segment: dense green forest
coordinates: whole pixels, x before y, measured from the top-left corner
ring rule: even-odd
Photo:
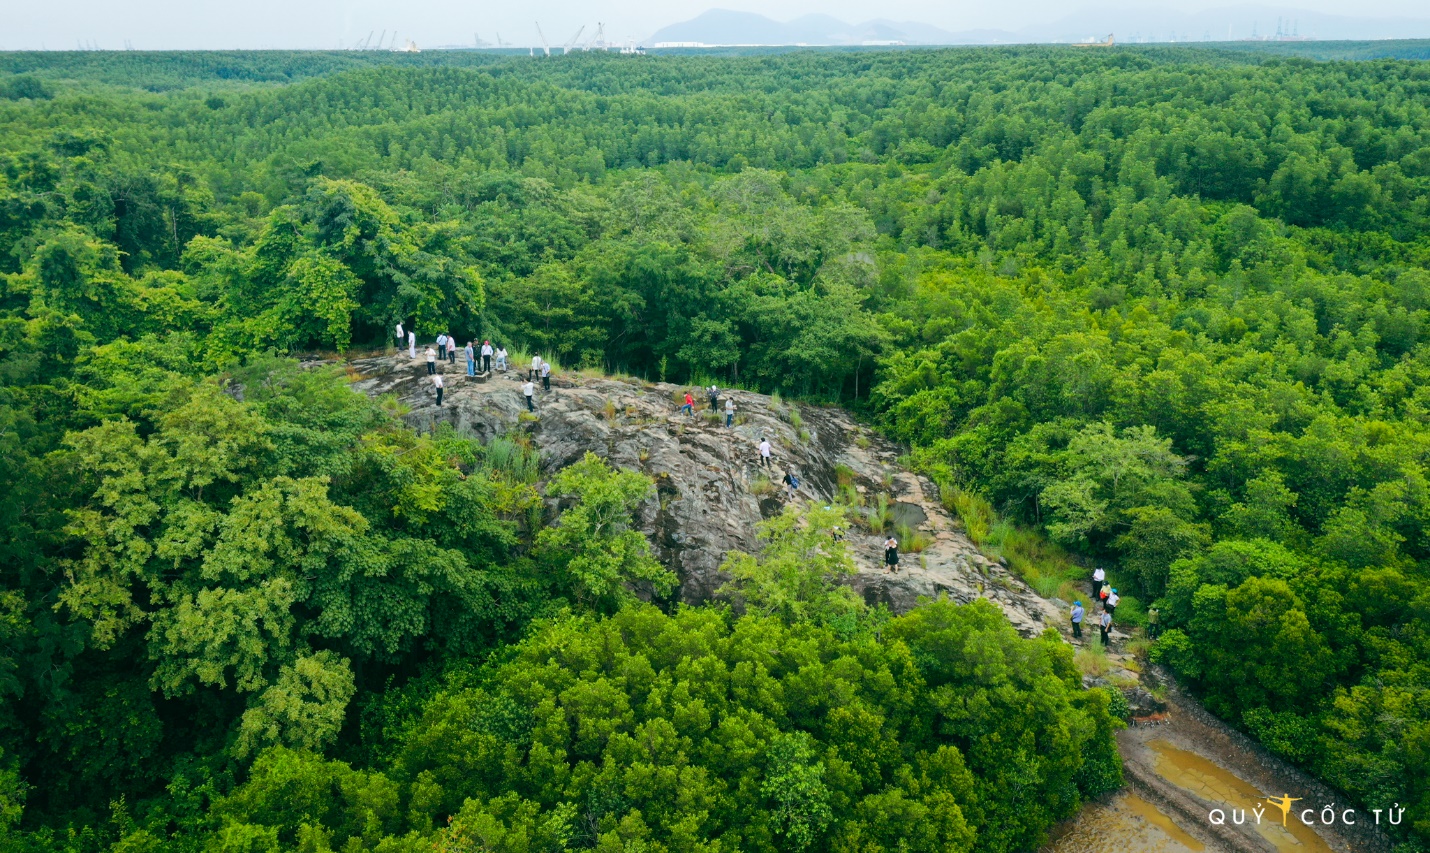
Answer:
[[[1022,641],[991,607],[930,605],[893,619],[849,601],[828,583],[797,585],[784,618],[637,603],[630,592],[671,582],[628,521],[650,484],[592,458],[545,481],[527,445],[410,434],[387,405],[348,392],[342,372],[297,369],[292,353],[380,346],[399,318],[423,335],[496,336],[569,364],[784,393],[854,407],[904,443],[989,550],[1034,537],[1075,561],[1014,560],[1049,595],[1097,562],[1129,593],[1118,618],[1157,604],[1166,630],[1148,654],[1173,668],[1216,713],[1368,807],[1406,806],[1405,851],[1430,839],[1430,325],[1430,66],[1398,60],[1320,62],[1245,50],[1013,48],[666,57],[583,54],[538,61],[476,54],[0,54],[0,648],[0,821],[6,850],[838,850],[1028,850],[1087,797],[1120,785],[1111,695],[1082,690],[1069,648],[1055,637]],[[791,578],[790,565],[835,575],[849,558],[819,533],[818,516],[770,522],[765,552],[737,566],[751,596]]]

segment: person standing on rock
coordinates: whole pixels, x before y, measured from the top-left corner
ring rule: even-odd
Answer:
[[[898,540],[891,535],[884,541],[884,562],[886,566],[885,573],[898,573],[899,555],[898,549],[899,545]]]
[[[762,436],[758,447],[760,455],[760,463],[763,468],[770,468],[772,464],[771,459],[771,446],[768,438]]]
[[[707,394],[710,404],[709,411],[713,413],[717,410],[718,406],[719,390],[717,385],[713,384],[707,389]]]
[[[539,355],[533,355],[531,363],[531,367],[528,376],[528,380],[535,380],[539,375],[540,369],[542,364],[542,360]]]
[[[732,397],[727,397],[725,405],[725,419],[726,427],[730,429],[733,425],[733,422],[735,410],[735,405]]]
[[[395,327],[395,338],[396,342],[395,346],[399,350],[402,348],[405,341],[405,335],[402,323],[399,321]]]
[[[688,391],[684,394],[684,402],[679,410],[693,417],[693,411],[694,399],[692,394]]]
[[[1101,589],[1098,595],[1098,601],[1105,609],[1110,591],[1110,586],[1104,584]]]
[[[1099,597],[1103,585],[1105,581],[1106,574],[1103,568],[1099,567],[1094,570],[1092,581],[1092,594],[1095,600]]]
[[[415,360],[417,357],[415,341],[416,343],[416,333],[410,330],[407,334],[407,341],[410,359]]]
[[[504,346],[497,348],[495,352],[496,362],[496,366],[499,371],[506,372],[508,368],[507,363],[508,353]]]
[[[425,352],[426,358],[428,375],[432,375],[436,374],[436,365],[437,353],[432,347],[428,347]]]
[[[467,375],[471,377],[475,376],[476,370],[476,353],[473,344],[470,340],[463,350],[467,365]]]
[[[543,391],[550,392],[551,364],[543,359],[540,372],[543,387]]]
[[[529,378],[522,389],[529,412],[535,412],[533,399],[535,392],[535,383]]]
[[[1155,607],[1151,607],[1147,613],[1147,635],[1149,639],[1155,640],[1159,632],[1159,610]]]
[[[444,380],[442,374],[439,373],[432,376],[433,383],[436,390],[436,405],[441,408],[442,404],[444,391]]]
[[[1116,590],[1114,587],[1104,603],[1104,609],[1106,613],[1113,614],[1120,600]]]
[[[480,352],[483,363],[483,373],[491,373],[492,359],[494,352],[489,340],[484,340]]]
[[[1100,617],[1099,623],[1101,644],[1106,648],[1110,646],[1110,639],[1112,620],[1112,614],[1104,610]]]
[[[439,333],[435,341],[437,350],[437,355],[440,360],[446,360],[448,336],[444,333]]]
[[[1074,602],[1071,611],[1072,634],[1075,639],[1079,639],[1083,636],[1081,629],[1085,614],[1084,609],[1080,600]]]
[[[447,354],[449,363],[455,365],[455,358],[457,350],[456,341],[455,337],[449,334],[448,337],[448,354]]]

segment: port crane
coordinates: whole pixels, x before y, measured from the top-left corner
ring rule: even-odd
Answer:
[[[540,27],[539,22],[536,22],[536,27],[538,31],[538,34],[541,40],[545,56],[549,57],[551,54],[549,46]]]

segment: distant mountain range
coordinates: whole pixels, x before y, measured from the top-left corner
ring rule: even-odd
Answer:
[[[838,46],[900,43],[911,45],[995,44],[1084,42],[1114,33],[1119,42],[1224,41],[1251,39],[1285,39],[1356,40],[1430,38],[1430,18],[1378,18],[1331,15],[1302,9],[1268,6],[1243,5],[1186,13],[1153,8],[1114,7],[1085,9],[1058,20],[1013,30],[981,29],[951,31],[925,23],[876,19],[853,25],[828,15],[814,13],[783,23],[755,13],[712,9],[690,20],[664,27],[649,38],[647,45],[805,45]]]

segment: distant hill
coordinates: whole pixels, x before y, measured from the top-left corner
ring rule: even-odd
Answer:
[[[759,14],[719,9],[712,9],[690,20],[664,27],[649,38],[646,44],[693,43],[716,45],[858,45],[873,42],[901,42],[907,44],[948,44],[967,43],[960,35],[923,23],[877,19],[851,25],[829,15],[817,14],[807,15],[788,22],[780,22]]]
[[[951,31],[927,23],[876,19],[852,25],[828,15],[813,13],[784,23],[756,13],[711,9],[692,19],[662,28],[650,37],[646,44],[765,45],[822,45],[841,46],[886,43],[918,45],[1046,43],[1087,41],[1114,33],[1119,42],[1230,41],[1253,39],[1289,39],[1351,40],[1430,38],[1430,18],[1376,18],[1327,14],[1298,8],[1258,5],[1238,5],[1187,13],[1149,7],[1110,7],[1082,9],[1060,19],[1012,30],[986,29]]]

